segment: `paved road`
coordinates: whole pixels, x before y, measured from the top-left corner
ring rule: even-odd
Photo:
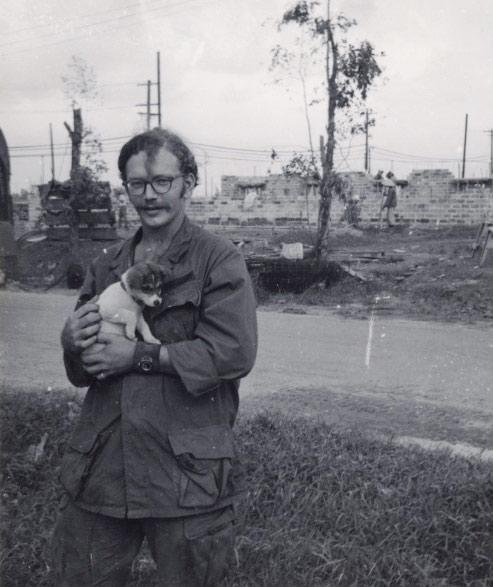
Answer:
[[[341,319],[330,314],[314,315],[301,315],[273,312],[259,312],[260,349],[256,368],[242,384],[242,396],[252,396],[288,389],[324,389],[359,394],[370,392],[383,397],[387,394],[426,401],[444,407],[465,408],[493,415],[493,338],[491,329],[438,323],[408,321],[379,317],[375,320],[370,348],[368,344],[370,322],[366,320]],[[60,360],[59,333],[65,317],[74,306],[75,296],[65,293],[42,294],[2,290],[0,294],[0,382],[14,383],[26,386],[67,387],[67,383]]]

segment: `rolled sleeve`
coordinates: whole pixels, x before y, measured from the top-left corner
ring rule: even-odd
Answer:
[[[200,317],[192,340],[167,345],[170,360],[188,392],[197,395],[213,390],[224,380],[237,380],[247,375],[252,368],[256,357],[257,343],[256,303],[250,278],[242,254],[232,245],[215,254],[202,294]]]
[[[72,384],[77,387],[88,387],[94,379],[84,369],[79,357],[75,357],[64,351],[63,356],[64,364],[67,377]],[[79,295],[75,308],[76,310],[86,303],[96,295],[95,274],[94,264],[91,264],[88,269],[82,286]]]

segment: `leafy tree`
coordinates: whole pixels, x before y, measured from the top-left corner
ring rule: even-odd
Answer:
[[[299,153],[295,152],[290,160],[286,165],[282,166],[282,173],[287,176],[297,175],[303,178],[311,177],[319,180],[320,176],[316,161],[313,155],[309,157],[303,153]]]
[[[370,87],[382,72],[377,60],[380,55],[368,41],[364,41],[357,45],[350,42],[348,32],[357,22],[342,15],[332,16],[330,10],[330,0],[325,0],[324,6],[320,1],[299,0],[292,8],[284,12],[279,24],[280,30],[289,25],[295,25],[304,41],[297,44],[303,55],[296,62],[293,53],[284,51],[278,45],[273,51],[273,66],[278,67],[293,64],[300,70],[300,63],[317,67],[323,72],[323,88],[327,103],[326,120],[326,136],[321,138],[321,173],[317,247],[317,254],[319,258],[326,255],[331,205],[333,196],[339,194],[341,182],[334,167],[334,157],[337,129],[357,133],[366,127],[361,121],[362,107],[367,98]],[[336,113],[343,115],[344,122],[338,119],[336,124]],[[301,68],[302,72],[306,81],[306,69]],[[305,113],[308,102],[305,97]],[[318,98],[309,103],[319,102]],[[324,7],[326,12],[322,13]]]

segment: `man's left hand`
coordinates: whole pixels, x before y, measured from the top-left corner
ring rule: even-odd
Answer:
[[[91,375],[100,380],[116,375],[126,373],[132,370],[136,343],[118,335],[99,333],[96,342],[81,353],[81,359],[85,370]]]

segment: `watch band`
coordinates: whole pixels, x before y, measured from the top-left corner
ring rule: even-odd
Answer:
[[[139,341],[136,344],[133,361],[134,367],[136,371],[141,373],[150,374],[159,372],[159,357],[161,345],[157,344],[147,343]]]

